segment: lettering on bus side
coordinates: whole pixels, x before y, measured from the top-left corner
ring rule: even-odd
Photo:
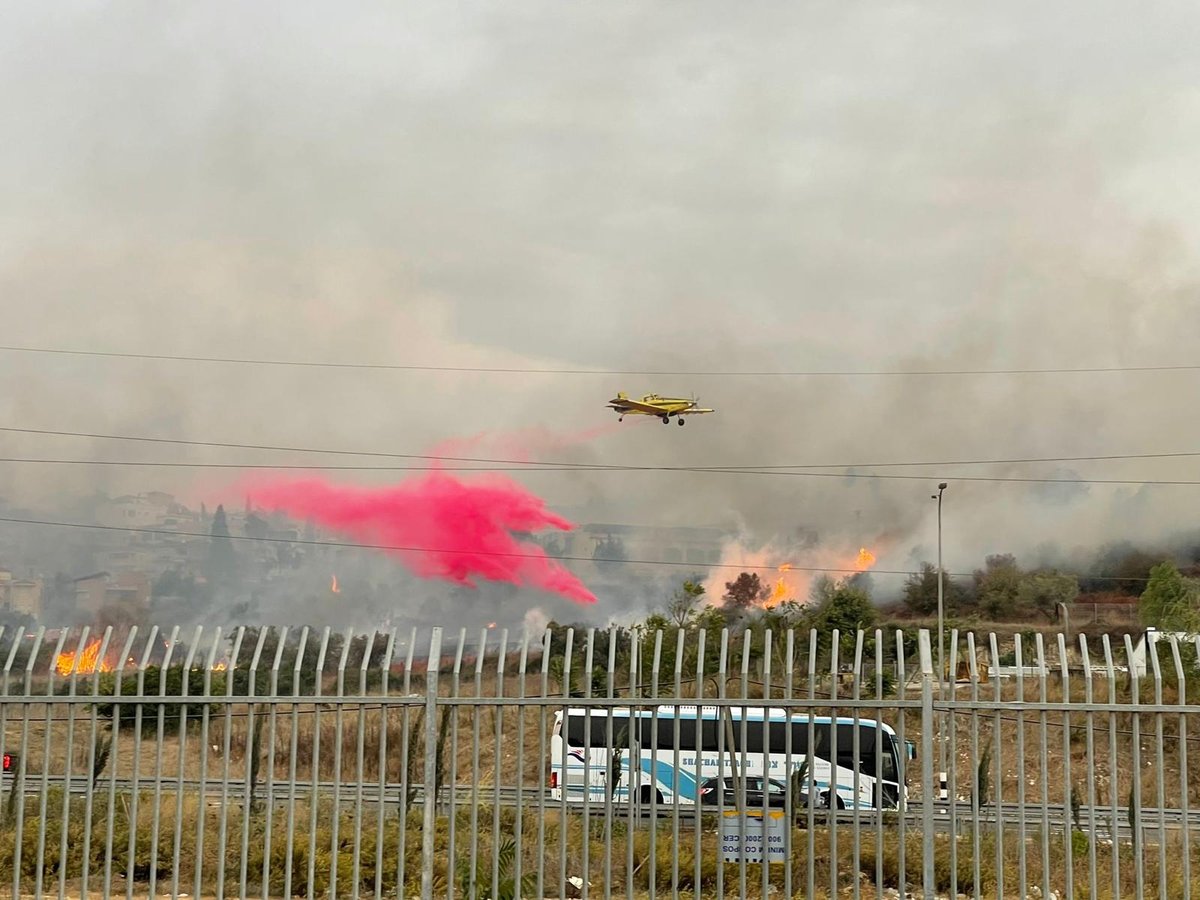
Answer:
[[[717,768],[721,760],[720,756],[700,759],[700,766],[708,768]],[[696,757],[681,754],[679,765],[683,767],[695,767],[697,763]],[[785,761],[774,756],[770,760],[769,768],[773,770],[784,769]],[[799,768],[801,759],[793,757],[792,766],[794,770]],[[726,769],[730,766],[728,755],[725,760]],[[740,757],[735,754],[734,759],[740,761]]]

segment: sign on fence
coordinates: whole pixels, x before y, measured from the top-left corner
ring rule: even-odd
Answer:
[[[743,860],[748,863],[762,862],[765,854],[767,862],[786,862],[785,837],[787,825],[785,812],[779,811],[767,811],[765,821],[762,810],[752,811],[725,811],[722,816],[720,836],[723,862],[738,862]]]

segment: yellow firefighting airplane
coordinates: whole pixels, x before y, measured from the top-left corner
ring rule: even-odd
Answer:
[[[685,415],[713,413],[713,409],[698,407],[698,398],[687,399],[662,397],[656,394],[647,394],[639,400],[630,399],[623,391],[607,405],[619,413],[619,421],[626,415],[640,415],[655,416],[661,419],[664,424],[669,424],[671,416],[677,417],[679,426],[685,425]]]

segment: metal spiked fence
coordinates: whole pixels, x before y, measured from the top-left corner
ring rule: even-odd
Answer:
[[[1200,640],[1021,639],[950,632],[946,672],[935,671],[929,633],[572,629],[512,637],[506,631],[351,634],[307,629],[38,630],[0,631],[0,872],[10,871],[13,897],[606,897],[688,896],[703,897],[1078,896],[1191,897],[1200,784],[1189,768]]]

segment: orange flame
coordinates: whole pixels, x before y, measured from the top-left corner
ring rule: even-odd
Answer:
[[[227,671],[227,663],[224,661],[220,661],[213,666],[212,671]]]
[[[487,626],[488,629],[493,629],[497,626],[497,622],[489,622]]]
[[[787,581],[786,573],[794,567],[789,563],[784,563],[777,568],[781,575],[776,581],[772,589],[770,594],[763,603],[764,608],[771,608],[786,600],[789,589]]]
[[[104,672],[112,672],[112,667],[107,661],[100,658],[100,649],[102,640],[94,637],[79,653],[69,652],[62,653],[56,658],[55,669],[59,675],[67,676],[74,672],[81,674],[91,674],[97,671]]]
[[[720,560],[720,567],[729,571],[742,566],[745,571],[760,571],[775,568],[778,575],[773,579],[763,575],[764,595],[758,602],[760,609],[771,609],[792,602],[802,605],[811,602],[813,586],[826,577],[836,583],[854,575],[873,569],[877,563],[876,551],[863,546],[856,549],[844,545],[798,548],[778,548],[753,549],[738,543],[727,544]],[[720,597],[728,578],[725,572],[715,572],[705,581],[705,588],[710,596]],[[779,564],[780,557],[795,560]],[[878,540],[886,543],[885,535]]]
[[[337,594],[335,593],[340,593],[340,590],[336,576],[334,574],[331,578],[331,592]]]
[[[763,608],[769,609],[787,601],[796,599],[802,595],[804,579],[800,579],[801,585],[793,584],[794,576],[790,574],[795,566],[790,563],[783,563],[778,568],[779,575],[768,596],[762,602]],[[841,568],[852,568],[858,572],[867,571],[876,564],[876,555],[863,546],[849,563],[840,563]]]

